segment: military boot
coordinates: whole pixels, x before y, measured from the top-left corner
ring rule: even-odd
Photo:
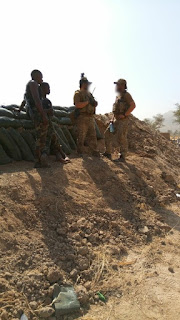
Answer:
[[[59,151],[56,155],[56,161],[60,162],[64,164],[70,163],[71,162],[69,158],[65,155],[64,154],[64,159],[60,153]]]

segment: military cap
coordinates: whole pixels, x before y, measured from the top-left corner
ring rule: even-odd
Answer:
[[[123,85],[127,86],[127,83],[125,79],[120,79],[116,82],[113,83],[116,84],[125,84]]]

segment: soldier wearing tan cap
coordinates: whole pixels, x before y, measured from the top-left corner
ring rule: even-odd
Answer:
[[[116,143],[120,148],[120,156],[116,161],[124,162],[125,161],[128,150],[128,141],[127,139],[129,116],[136,106],[134,101],[132,97],[127,91],[127,84],[126,80],[122,79],[120,79],[116,82],[113,83],[116,84],[116,91],[118,95],[113,106],[113,117],[111,121],[112,124],[113,122],[114,127],[114,131],[113,133],[108,130],[106,131],[105,136],[105,140],[106,150],[104,154],[107,158],[111,159],[112,147],[112,143],[114,139]]]

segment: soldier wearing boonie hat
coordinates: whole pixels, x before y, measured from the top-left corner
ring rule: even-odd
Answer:
[[[111,159],[111,155],[113,150],[112,145],[113,145],[113,141],[114,139],[119,148],[120,146],[120,156],[116,161],[124,162],[126,159],[127,154],[128,150],[128,142],[127,138],[128,130],[129,116],[136,106],[134,101],[132,97],[127,91],[127,83],[125,79],[120,79],[117,81],[113,83],[116,84],[116,91],[118,95],[113,106],[113,117],[111,121],[114,125],[114,133],[112,133],[108,130],[106,130],[105,137],[105,142],[106,150],[104,154],[107,158]]]
[[[84,73],[83,73],[79,82],[80,88],[80,89],[75,92],[74,97],[74,104],[76,108],[75,111],[76,115],[77,133],[77,150],[80,156],[84,153],[84,146],[86,138],[88,141],[88,145],[93,156],[99,156],[99,154],[97,146],[97,141],[95,125],[94,118],[95,110],[98,104],[91,93],[89,91],[89,86],[92,84],[88,80],[84,75]]]

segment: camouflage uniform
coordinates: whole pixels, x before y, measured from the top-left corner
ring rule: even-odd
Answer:
[[[43,153],[48,153],[47,136],[48,135],[49,123],[46,125],[43,123],[41,115],[37,112],[34,112],[33,117],[34,124],[36,131],[36,142],[35,155],[37,159],[41,159],[40,158],[42,154]]]
[[[58,136],[54,128],[51,117],[52,116],[48,116],[48,123],[46,136],[45,141],[45,148],[44,152],[45,152],[48,154],[50,154],[50,150],[53,154],[57,154],[59,152],[61,152],[61,146],[59,143]],[[46,98],[45,97],[42,101],[43,109],[48,110],[48,109],[52,109],[52,104],[50,100]]]
[[[87,137],[89,147],[92,153],[96,153],[98,152],[97,147],[97,141],[94,116],[95,112],[95,106],[93,106],[94,102],[95,102],[94,98],[91,93],[79,90],[77,90],[74,95],[74,103],[75,105],[80,102],[90,101],[89,102],[89,104],[85,107],[81,109],[76,109],[79,114],[76,121],[77,127],[77,149],[78,153],[82,154],[84,150],[84,146],[85,140]]]
[[[122,119],[119,118],[120,115],[125,115],[126,111],[129,109],[131,102],[134,102],[131,95],[126,91],[124,91],[124,93],[117,97],[115,102],[113,106],[113,112],[115,117],[114,128],[115,129],[114,133],[110,133],[108,129],[105,134],[105,139],[106,153],[111,154],[113,150],[113,146],[116,146],[120,148],[121,155],[122,155],[125,159],[128,151],[128,142],[127,138],[128,130],[128,123],[129,121],[128,116]]]
[[[31,119],[34,123],[34,124],[36,131],[36,143],[35,152],[35,156],[40,162],[40,159],[43,152],[47,153],[47,149],[46,142],[48,129],[49,125],[47,124],[46,126],[43,122],[42,117],[38,110],[37,109],[31,92],[30,85],[31,81],[30,80],[26,86],[26,89],[25,98],[28,109],[29,114]],[[41,95],[40,86],[39,89],[39,97],[41,100]]]

